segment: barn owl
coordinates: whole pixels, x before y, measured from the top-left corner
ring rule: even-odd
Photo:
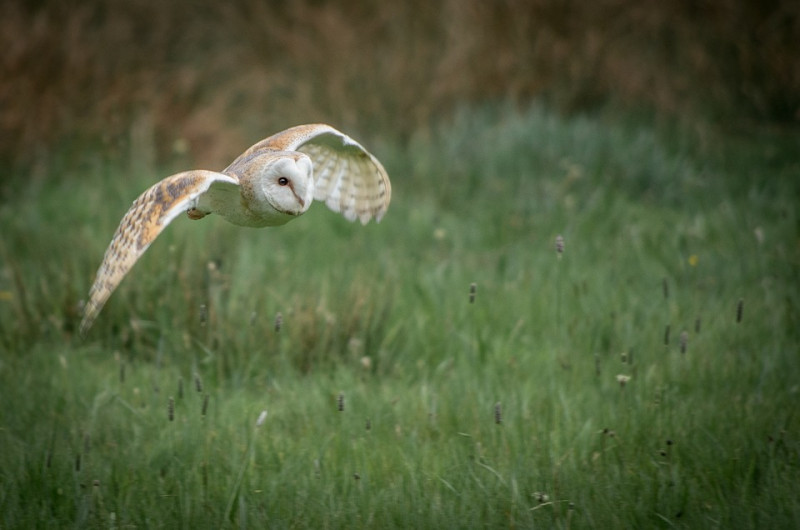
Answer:
[[[379,222],[389,206],[391,195],[390,181],[382,164],[356,141],[330,126],[321,123],[293,127],[254,144],[222,171],[193,170],[172,175],[153,185],[137,198],[122,219],[106,251],[85,305],[80,331],[84,336],[118,284],[166,226],[184,211],[190,219],[197,220],[213,213],[236,225],[251,227],[279,226],[307,212],[313,200],[324,201],[331,210],[342,213],[349,221],[358,218],[363,225],[373,218]]]

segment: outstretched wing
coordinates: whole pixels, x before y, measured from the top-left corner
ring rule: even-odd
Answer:
[[[216,172],[198,170],[180,173],[166,178],[149,188],[137,198],[122,219],[106,251],[89,294],[80,328],[81,335],[85,334],[109,297],[134,264],[166,226],[178,215],[196,206],[199,197],[212,187],[238,187],[238,179]]]
[[[380,221],[388,208],[391,198],[391,187],[388,175],[380,162],[360,144],[345,134],[326,124],[312,124],[293,127],[259,142],[251,147],[230,165],[234,166],[239,160],[249,157],[262,150],[299,151],[309,156],[314,164],[315,200],[324,201],[331,210],[341,213],[351,221],[357,218],[365,225],[372,217]]]

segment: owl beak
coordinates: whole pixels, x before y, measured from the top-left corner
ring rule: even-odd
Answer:
[[[310,159],[305,155],[301,155],[296,159],[296,163],[301,173],[307,175],[307,178],[301,179],[302,185],[299,187],[302,189],[293,190],[302,209],[301,213],[306,211],[310,206],[313,200],[315,183],[313,175],[313,166]]]

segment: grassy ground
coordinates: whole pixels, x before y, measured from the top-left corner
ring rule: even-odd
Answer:
[[[111,299],[85,341],[76,337],[77,311],[113,229],[132,198],[169,169],[93,161],[53,187],[29,186],[16,202],[0,205],[0,389],[0,527],[334,527],[783,528],[800,526],[800,450],[798,334],[798,177],[797,138],[758,136],[744,140],[664,131],[597,117],[564,119],[536,108],[519,113],[504,109],[463,112],[451,123],[402,147],[361,139],[383,159],[393,179],[395,201],[382,224],[363,227],[348,223],[320,206],[280,229],[251,230],[230,226],[219,219],[179,220],[156,242]],[[563,254],[554,248],[557,235],[564,237]]]

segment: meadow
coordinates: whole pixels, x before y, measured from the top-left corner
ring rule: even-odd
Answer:
[[[393,181],[393,203],[381,224],[353,225],[320,205],[282,228],[258,230],[237,228],[217,218],[178,219],[164,232],[115,293],[84,340],[76,334],[80,307],[114,228],[132,199],[157,179],[185,168],[185,161],[155,162],[131,145],[128,159],[108,160],[99,147],[62,176],[57,153],[41,171],[54,177],[31,179],[0,207],[0,527],[7,528],[445,528],[800,528],[799,312],[800,170],[796,135],[759,129],[746,137],[602,112],[564,116],[540,106],[488,105],[465,107],[440,124],[401,141],[357,137],[383,161]]]

